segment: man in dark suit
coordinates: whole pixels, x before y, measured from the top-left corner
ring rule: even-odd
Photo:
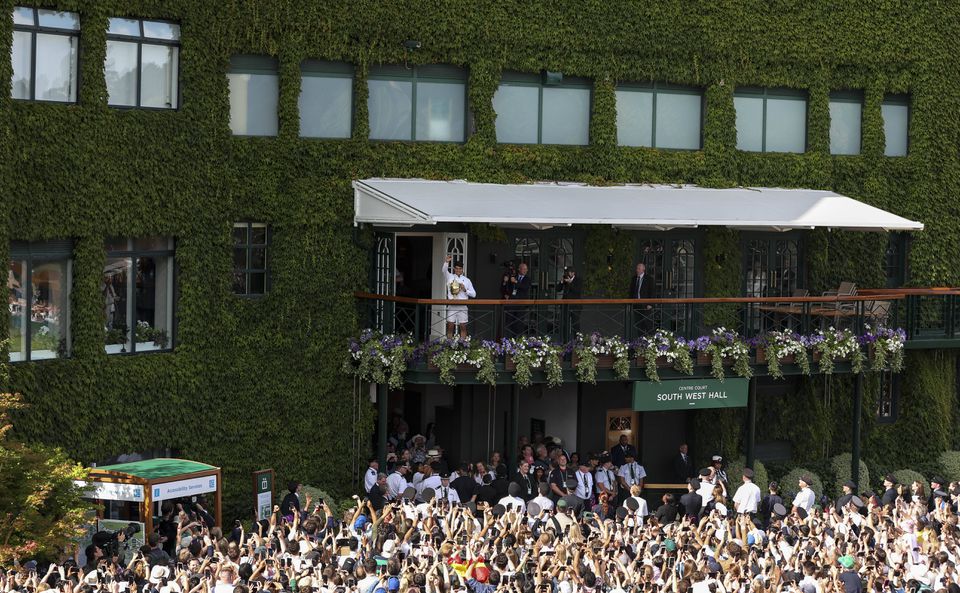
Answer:
[[[582,298],[582,281],[577,275],[575,269],[571,267],[566,267],[561,282],[562,300],[576,300]],[[580,331],[580,320],[582,309],[582,305],[565,305],[566,316],[570,321],[571,337]]]
[[[696,475],[693,464],[688,451],[688,445],[685,443],[680,445],[678,454],[674,460],[675,479],[680,483],[684,483],[690,478]]]
[[[637,264],[636,269],[636,275],[632,278],[630,289],[626,298],[635,299],[646,299],[655,298],[655,292],[654,279],[650,276],[646,274],[646,265],[642,262]],[[641,334],[648,334],[653,332],[653,306],[649,304],[643,304],[634,308],[635,322]]]
[[[703,503],[702,496],[697,493],[700,487],[700,482],[696,479],[690,479],[688,482],[688,492],[681,497],[680,502],[681,511],[683,515],[691,518],[695,520],[699,517]]]
[[[370,502],[373,508],[378,512],[382,510],[386,504],[385,495],[387,487],[387,475],[384,473],[378,473],[377,482],[372,486],[368,494]]]
[[[526,262],[520,262],[517,268],[516,274],[510,277],[509,281],[510,285],[510,294],[509,298],[513,300],[522,299],[531,299],[530,293],[532,285],[532,279],[529,274],[529,270]],[[512,337],[526,334],[528,330],[528,322],[527,305],[521,305],[514,307],[509,307],[506,312],[509,333]]]
[[[622,434],[619,439],[619,443],[610,449],[610,454],[613,465],[619,468],[625,464],[625,458],[629,455],[630,457],[637,458],[637,453],[636,448],[630,444],[627,435]]]
[[[885,490],[882,496],[881,503],[884,506],[892,509],[895,505],[899,495],[896,489],[897,481],[896,477],[891,474],[887,474],[884,479],[884,483],[883,483]]]

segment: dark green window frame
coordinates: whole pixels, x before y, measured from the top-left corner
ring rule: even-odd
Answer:
[[[834,91],[829,94],[829,103],[844,103],[860,105],[861,109],[860,116],[861,117],[860,124],[860,148],[858,152],[853,154],[847,153],[834,153],[832,144],[829,148],[831,154],[838,156],[855,156],[862,153],[863,149],[863,131],[864,99],[864,95],[862,91],[852,90],[846,90],[842,91]]]
[[[588,145],[589,143],[589,128],[592,123],[593,91],[593,85],[588,78],[564,76],[561,83],[544,83],[545,74],[532,74],[512,72],[503,72],[501,79],[500,86],[513,86],[534,87],[538,88],[538,101],[537,110],[538,114],[537,139],[536,145],[543,145],[543,92],[545,88],[572,88],[585,89],[590,92],[590,99],[588,107]]]
[[[765,243],[766,260],[765,279],[762,286],[763,295],[751,295],[767,297],[771,296],[789,297],[793,294],[781,294],[776,284],[772,283],[771,272],[777,268],[777,243],[790,241],[795,243],[797,264],[794,272],[795,276],[794,289],[802,289],[806,288],[805,244],[806,234],[799,231],[788,231],[783,233],[741,233],[741,242],[742,258],[741,295],[748,296],[750,291],[748,286],[749,274],[752,270],[750,245],[754,242]],[[777,279],[782,284],[783,278]]]
[[[383,65],[371,67],[367,77],[368,81],[373,80],[411,82],[411,121],[410,140],[369,138],[375,142],[426,142],[446,144],[464,144],[469,137],[471,127],[470,122],[469,96],[468,87],[469,73],[467,69],[446,65],[428,65],[416,66],[394,65]],[[428,82],[448,84],[462,84],[464,88],[464,124],[462,140],[421,140],[416,137],[417,121],[417,90],[418,82]]]
[[[18,101],[35,101],[48,103],[74,105],[79,103],[81,81],[82,63],[82,54],[80,46],[80,22],[79,11],[61,11],[47,7],[39,7],[27,4],[15,4],[14,10],[19,8],[32,10],[33,25],[14,24],[13,31],[29,33],[31,37],[31,76],[28,98],[12,98]],[[73,101],[60,101],[36,98],[37,58],[37,34],[54,35],[76,38],[76,67],[73,73],[75,80],[75,96]],[[62,27],[41,26],[39,22],[41,10],[50,10],[60,13],[68,13],[77,15],[78,28],[74,29]]]
[[[775,152],[768,151],[766,146],[767,124],[767,101],[771,98],[775,99],[800,100],[805,103],[804,130],[804,154],[809,148],[809,131],[808,127],[809,109],[809,99],[807,91],[782,88],[743,87],[735,90],[734,97],[759,98],[763,99],[761,146],[760,153]],[[757,152],[755,151],[742,151],[746,152]]]
[[[651,83],[621,83],[616,86],[615,91],[638,92],[652,92],[651,129],[651,148],[657,148],[661,150],[690,151],[702,150],[704,137],[705,103],[705,95],[703,89],[693,87],[655,82]],[[699,147],[690,149],[686,148],[662,148],[657,146],[656,139],[656,127],[658,94],[683,94],[700,96],[699,123]],[[623,146],[620,142],[618,137],[618,145]]]
[[[301,78],[313,77],[322,78],[337,78],[355,80],[355,68],[352,64],[315,59],[304,59],[300,65]],[[307,136],[299,135],[300,139],[342,140],[351,138],[354,130],[356,107],[354,100],[354,89],[351,83],[351,109],[349,127],[349,132],[346,137],[330,136]],[[302,117],[302,113],[297,115]]]
[[[235,295],[248,298],[261,298],[267,295],[271,288],[270,265],[270,257],[269,252],[272,241],[272,228],[270,223],[247,221],[233,224],[233,244],[234,260],[242,250],[246,264],[242,267],[234,267],[235,276],[232,290]],[[264,280],[262,293],[251,292],[251,278],[252,274],[263,274]],[[263,267],[259,268],[251,267],[253,249],[263,249],[264,254]],[[265,228],[264,243],[254,243],[252,239],[254,228]],[[243,275],[244,285],[243,291],[239,291],[236,282],[240,275]],[[237,242],[236,231],[243,228],[245,237],[243,241]]]
[[[181,46],[179,32],[180,23],[162,19],[152,19],[117,17],[126,20],[137,21],[140,33],[136,36],[116,33],[111,33],[108,26],[106,37],[107,41],[116,41],[137,44],[137,64],[135,80],[135,105],[110,104],[108,95],[108,105],[113,108],[120,109],[142,109],[164,111],[178,111],[182,101],[181,90],[180,50]],[[141,95],[142,91],[141,85],[143,72],[143,49],[144,45],[176,48],[177,72],[176,90],[173,94],[177,105],[167,107],[145,106],[141,105],[142,99]],[[174,25],[178,27],[178,35],[176,40],[162,38],[146,35],[144,22]]]
[[[35,265],[53,262],[65,262],[67,273],[67,293],[65,299],[66,310],[61,313],[65,319],[63,323],[63,347],[59,349],[56,358],[70,357],[72,344],[71,328],[72,322],[73,244],[72,240],[31,241],[12,241],[8,269],[8,274],[14,261],[23,262],[22,278],[27,279],[22,287],[24,301],[28,308],[32,306],[34,289],[32,279]],[[23,358],[17,361],[11,361],[12,364],[32,361],[32,332],[29,324],[33,322],[31,313],[25,326],[20,330],[23,337],[22,354]],[[36,361],[53,360],[49,358],[41,358]]]
[[[912,127],[912,109],[911,98],[909,94],[886,94],[881,105],[888,105],[903,106],[907,108],[906,150],[904,155],[887,156],[887,158],[902,158],[909,155],[911,151],[911,144],[910,139]],[[886,150],[886,137],[885,139],[884,153]]]

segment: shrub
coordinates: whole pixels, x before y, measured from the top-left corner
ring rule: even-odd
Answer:
[[[893,472],[899,483],[909,488],[910,485],[915,481],[917,481],[924,486],[924,490],[928,496],[931,494],[928,480],[924,475],[917,471],[912,469],[900,469]]]
[[[302,485],[300,497],[301,499],[301,505],[305,505],[307,495],[309,495],[313,503],[323,500],[330,509],[335,518],[340,519],[340,506],[335,498],[324,491],[314,486],[306,485]],[[304,508],[303,510],[312,512],[313,508],[309,509]]]
[[[798,481],[801,476],[807,476],[814,482],[810,485],[818,499],[823,493],[823,482],[817,474],[805,468],[798,467],[787,473],[782,479],[780,485],[781,494],[784,500],[784,504],[789,508],[789,504],[793,499],[799,490]]]
[[[828,486],[828,494],[835,497],[839,495],[842,491],[842,484],[851,479],[851,470],[852,454],[848,452],[837,455],[830,459],[830,469],[833,476],[834,482]],[[861,458],[859,470],[859,478],[857,482],[861,492],[871,487],[869,470],[867,464]]]
[[[729,497],[732,498],[733,494],[741,483],[742,470],[745,464],[745,457],[739,457],[729,462],[726,470],[729,483]],[[769,482],[769,477],[765,466],[761,461],[755,460],[752,468],[754,471],[754,483],[758,485],[762,493],[766,493]]]
[[[944,451],[939,458],[940,465],[944,473],[943,478],[948,481],[956,481],[960,480],[960,451]]]

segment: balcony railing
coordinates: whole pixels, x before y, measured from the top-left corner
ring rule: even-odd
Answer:
[[[548,337],[555,343],[568,342],[579,333],[621,337],[630,341],[663,328],[687,339],[694,339],[722,326],[736,331],[745,338],[761,336],[772,330],[790,330],[804,335],[831,327],[862,334],[870,327],[903,328],[907,334],[907,348],[941,348],[960,347],[960,289],[871,289],[852,296],[735,298],[654,299],[506,300],[478,299],[452,301],[410,298],[356,293],[362,326],[388,333],[410,334],[417,343],[445,336],[449,306],[466,307],[468,312],[467,332],[472,338],[491,340],[527,335]]]

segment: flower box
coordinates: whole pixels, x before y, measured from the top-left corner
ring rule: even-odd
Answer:
[[[453,369],[458,372],[472,371],[476,371],[477,367],[469,363],[459,363]],[[439,367],[430,360],[427,365],[428,370],[433,371],[440,371]]]
[[[615,359],[612,354],[598,354],[596,357],[596,368],[601,368],[608,369],[613,367]],[[575,369],[580,364],[580,357],[575,351],[572,356],[572,365]]]
[[[767,353],[766,349],[762,347],[758,347],[756,350],[756,364],[767,364]],[[792,354],[779,358],[780,364],[796,364],[796,356]]]
[[[656,359],[656,366],[662,368],[670,367],[671,364],[666,356],[658,356]],[[646,368],[646,362],[643,356],[636,357],[636,361],[638,368]]]
[[[511,372],[516,370],[516,364],[511,356],[507,355],[504,360],[504,369]]]
[[[697,352],[696,363],[697,365],[706,366],[711,366],[711,355],[706,352],[699,351]],[[734,359],[730,357],[724,357],[722,361],[722,366],[732,366],[734,363]]]

